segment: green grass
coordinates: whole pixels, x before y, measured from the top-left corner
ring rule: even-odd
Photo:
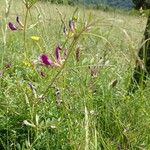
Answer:
[[[66,6],[51,5],[48,3],[37,3],[31,10],[27,23],[27,27],[38,22],[37,26],[26,30],[26,49],[24,45],[23,30],[13,32],[9,29],[5,30],[6,23],[10,21],[15,22],[16,15],[19,15],[23,23],[25,15],[25,8],[21,2],[13,1],[8,18],[5,18],[5,7],[4,2],[1,2],[1,16],[0,61],[1,59],[0,69],[3,75],[0,79],[0,149],[11,150],[35,150],[116,150],[117,148],[123,150],[146,150],[150,149],[150,121],[149,80],[147,86],[144,90],[140,89],[135,93],[127,96],[127,92],[135,61],[137,50],[140,45],[146,22],[146,18],[139,16],[131,16],[124,13],[109,12],[105,12],[98,10],[80,8],[76,14],[78,16],[77,27],[77,32],[79,32],[90,22],[95,22],[89,31],[83,32],[72,48],[70,47],[73,37],[71,37],[65,46],[68,50],[72,52],[68,59],[66,64],[61,68],[48,68],[34,63],[38,58],[41,53],[47,53],[51,58],[55,56],[54,53],[55,47],[59,44],[62,46],[66,38],[62,33],[61,20],[56,8],[61,12],[63,17],[66,16],[65,21],[67,25],[75,9],[74,7]],[[76,61],[75,52],[78,45],[80,48],[81,55],[78,62]],[[31,40],[32,35],[40,36],[40,40],[37,42]],[[112,88],[112,82],[115,80],[119,81],[116,86]],[[96,77],[91,76],[91,70],[96,72]],[[45,72],[46,77],[41,77],[39,72]],[[13,65],[9,68],[4,67],[9,63]],[[29,82],[34,86],[33,90],[29,85]],[[6,44],[3,42],[6,35]],[[52,86],[48,85],[54,80]],[[60,99],[62,103],[58,105]],[[56,96],[57,90],[59,92]]]

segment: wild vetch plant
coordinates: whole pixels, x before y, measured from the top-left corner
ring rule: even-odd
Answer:
[[[52,5],[48,2],[27,0],[22,1],[12,0],[6,0],[6,10],[2,6],[1,26],[2,36],[0,39],[1,45],[0,88],[0,149],[13,150],[31,150],[35,149],[50,150],[83,150],[132,149],[149,149],[149,117],[150,113],[149,108],[150,104],[149,100],[149,87],[131,95],[126,95],[128,86],[130,83],[131,73],[133,68],[135,52],[132,54],[141,38],[142,33],[136,31],[142,31],[141,25],[144,29],[144,18],[126,15],[127,14],[115,14],[111,12],[96,11],[89,9],[84,9],[67,6]],[[134,22],[136,27],[132,24]]]
[[[89,30],[96,22],[89,21],[82,23],[77,17],[78,9],[75,9],[71,18],[66,20],[63,15],[58,8],[57,11],[60,17],[60,24],[62,24],[61,33],[61,39],[56,41],[53,48],[54,52],[51,53],[47,51],[44,45],[45,44],[44,37],[40,36],[34,32],[34,33],[29,39],[27,35],[33,32],[31,28],[27,25],[30,24],[29,20],[31,16],[30,14],[37,0],[22,0],[25,7],[25,19],[22,15],[17,15],[15,19],[7,22],[7,27],[9,28],[9,32],[12,33],[12,36],[22,35],[20,39],[24,43],[19,47],[22,51],[18,56],[18,60],[17,65],[13,64],[7,64],[6,69],[3,69],[0,74],[2,79],[5,74],[10,73],[10,79],[14,78],[19,76],[19,71],[23,74],[20,74],[21,80],[15,79],[15,82],[18,86],[17,91],[23,94],[23,99],[25,99],[25,102],[20,102],[26,104],[26,110],[22,110],[28,113],[24,115],[25,117],[19,119],[19,124],[23,126],[22,131],[25,137],[22,140],[28,136],[28,138],[26,139],[24,147],[28,149],[32,149],[36,143],[41,137],[49,128],[56,128],[55,123],[50,124],[50,120],[40,118],[39,113],[38,106],[40,103],[46,104],[49,98],[49,96],[53,95],[53,91],[55,91],[54,95],[56,99],[56,107],[60,108],[65,104],[62,100],[61,88],[59,86],[60,78],[61,80],[65,71],[64,71],[69,65],[73,66],[74,62],[80,62],[80,54],[81,50],[79,44],[83,37],[83,33],[89,32]],[[37,57],[30,52],[30,48],[29,43],[36,45],[38,50],[35,49]],[[17,136],[16,141],[18,147],[22,146],[17,142],[20,141]],[[13,141],[9,141],[5,143],[7,146]],[[44,85],[40,85],[43,81]],[[16,148],[14,143],[12,146]],[[37,24],[36,29],[39,28]],[[44,87],[41,86],[45,85]]]

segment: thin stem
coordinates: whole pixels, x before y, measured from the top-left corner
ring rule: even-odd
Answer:
[[[28,17],[29,9],[30,8],[26,7],[26,11],[24,25],[24,35],[23,33],[24,39],[24,51],[26,51],[26,33],[27,25],[27,21]]]
[[[71,46],[70,45],[70,50],[66,59],[61,69],[62,70],[59,70],[55,76],[51,81],[50,83],[44,92],[43,96],[48,92],[49,88],[51,88],[53,84],[57,78],[63,70],[71,53],[72,53],[74,45],[75,45],[76,41],[73,40]]]

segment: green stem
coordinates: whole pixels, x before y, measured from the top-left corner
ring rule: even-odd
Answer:
[[[27,22],[29,10],[29,8],[26,8],[26,11],[24,25],[24,31],[23,35],[24,39],[24,50],[26,54],[26,36]]]
[[[73,40],[71,45],[70,48],[71,48],[65,61],[61,69],[62,70],[59,70],[55,76],[51,81],[50,83],[44,92],[43,96],[48,92],[49,88],[51,88],[58,76],[60,75],[64,68],[66,64],[69,57],[73,50],[73,48],[76,42]]]
[[[70,50],[68,54],[66,59],[61,68],[57,73],[53,79],[52,79],[50,83],[46,89],[43,93],[43,94],[42,99],[43,97],[43,96],[46,97],[43,95],[46,95],[49,89],[50,88],[51,88],[54,83],[55,82],[57,78],[61,73],[65,67],[67,63],[67,61],[69,58],[73,50],[73,49],[79,38],[83,33],[85,30],[86,32],[86,29],[91,25],[88,25],[82,29],[79,33],[80,34],[76,35],[70,45],[69,50]]]

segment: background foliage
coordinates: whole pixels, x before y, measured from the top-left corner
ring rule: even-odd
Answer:
[[[124,8],[131,8],[133,5],[132,0],[123,0],[125,1],[119,0],[45,0],[43,1],[48,1],[52,3],[63,4],[68,4],[73,5],[78,3],[79,5],[79,3],[82,4],[88,4],[99,5],[104,4],[102,5],[107,5],[115,7]]]
[[[138,8],[143,7],[145,9],[150,8],[150,1],[148,0],[133,0],[133,3],[136,5],[134,5],[136,9],[140,9]]]
[[[148,0],[45,0],[43,1],[48,1],[52,3],[61,4],[67,4],[71,5],[80,4],[91,4],[99,6],[100,5],[106,5],[119,8],[133,8],[133,7],[137,9],[138,9],[142,6],[143,8],[147,8],[150,7],[150,1]]]

